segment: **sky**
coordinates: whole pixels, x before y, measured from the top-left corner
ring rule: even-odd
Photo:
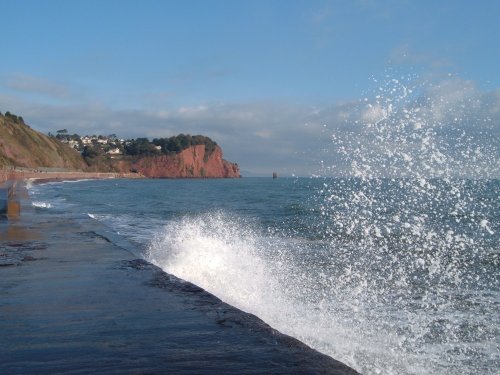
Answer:
[[[367,113],[388,104],[376,97],[382,92],[385,99],[394,94],[387,86],[393,79],[417,89],[401,106],[412,107],[419,102],[431,112],[425,119],[428,126],[452,123],[466,132],[471,144],[489,151],[489,163],[498,168],[500,109],[500,21],[500,2],[495,0],[468,1],[318,0],[188,0],[152,1],[73,0],[15,1],[0,0],[3,28],[0,38],[0,111],[20,114],[31,127],[46,133],[63,129],[80,134],[116,134],[124,138],[147,137],[167,137],[181,133],[207,135],[220,144],[227,159],[238,163],[245,174],[313,175],[327,171],[336,174],[346,173],[350,162],[337,153],[339,133],[362,140],[370,136],[358,123],[395,122],[394,118],[385,117],[374,120]],[[435,131],[444,139],[450,132]],[[456,121],[457,107],[462,113]]]

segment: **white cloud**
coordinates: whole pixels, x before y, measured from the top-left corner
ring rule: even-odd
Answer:
[[[453,67],[452,62],[441,57],[436,56],[425,52],[418,51],[409,44],[408,43],[404,43],[394,48],[390,51],[389,58],[392,63],[399,64],[408,64],[414,66],[422,65],[432,67],[433,69],[438,68],[449,68]]]
[[[465,113],[471,113],[480,109],[481,103],[480,93],[475,84],[471,81],[463,80],[457,77],[452,77],[433,86],[427,91],[427,96],[431,99],[432,105],[431,109],[433,116],[436,121],[442,121],[451,117],[456,118]]]
[[[413,163],[424,162],[425,155],[416,153],[423,145],[411,137],[423,137],[430,129],[441,154],[447,146],[454,154],[455,166],[459,164],[458,154],[462,151],[473,156],[478,148],[489,155],[489,167],[497,170],[500,157],[500,91],[482,92],[471,82],[451,76],[437,84],[421,88],[417,94],[405,96],[399,103],[391,88],[368,97],[367,101],[361,100],[317,107],[271,102],[258,102],[215,104],[204,104],[157,110],[117,110],[101,104],[84,102],[77,105],[47,105],[10,95],[0,95],[1,110],[19,114],[36,129],[46,132],[64,128],[79,134],[116,134],[123,137],[166,137],[181,133],[202,134],[210,137],[222,146],[226,158],[239,163],[242,169],[269,174],[274,170],[281,174],[309,175],[321,173],[322,163],[331,169],[332,173],[349,174],[351,167],[344,156],[354,147],[360,158],[364,158],[373,170],[383,167],[375,155],[401,156],[402,162],[410,156]],[[454,140],[467,142],[465,152],[452,144]],[[377,124],[371,131],[366,130],[366,123]],[[353,143],[340,143],[349,136]]]
[[[24,74],[16,74],[7,78],[6,83],[7,87],[18,91],[29,92],[43,95],[58,99],[64,99],[70,97],[71,94],[69,89],[64,85],[50,81],[46,79]]]

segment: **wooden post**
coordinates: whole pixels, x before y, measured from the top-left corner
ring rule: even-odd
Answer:
[[[20,216],[21,206],[19,201],[17,200],[9,200],[7,204],[7,215],[8,219],[12,219],[17,218]]]

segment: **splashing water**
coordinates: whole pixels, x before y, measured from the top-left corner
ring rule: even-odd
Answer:
[[[379,93],[371,104],[366,98],[355,132],[333,135],[333,141],[344,163],[350,166],[356,181],[340,180],[333,184],[325,183],[319,203],[325,229],[340,257],[335,262],[346,270],[340,275],[342,296],[354,305],[354,314],[367,329],[362,336],[368,346],[379,345],[407,363],[407,368],[385,367],[383,373],[493,373],[499,364],[498,332],[491,320],[498,326],[499,285],[498,268],[498,236],[489,223],[498,227],[498,185],[487,177],[498,176],[498,142],[484,143],[467,133],[465,122],[479,122],[463,109],[474,100],[463,96],[453,103],[421,93],[423,89],[402,80],[389,79],[378,89]],[[390,333],[392,343],[377,342],[380,336],[379,332]],[[372,373],[368,365],[362,371]],[[411,95],[418,91],[420,96]]]
[[[497,111],[495,106],[488,105],[473,88],[447,82],[437,85],[419,81],[417,77],[409,75],[398,79],[388,78],[382,82],[375,81],[378,86],[374,95],[361,99],[347,120],[343,131],[335,131],[332,136],[333,144],[332,153],[336,153],[336,162],[325,168],[325,172],[363,178],[424,178],[428,177],[443,178],[461,177],[466,178],[500,178],[500,155],[498,125],[494,123],[489,114]],[[347,170],[339,170],[339,164],[347,166]]]
[[[348,329],[359,329],[355,327],[347,327],[338,315],[333,320],[331,300],[328,295],[330,291],[324,286],[331,286],[335,279],[315,267],[325,261],[321,242],[294,239],[267,235],[247,221],[220,212],[193,217],[185,217],[179,220],[170,222],[151,244],[145,257],[169,272],[203,287],[229,303],[245,311],[255,314],[281,331],[295,336],[313,346],[331,354],[331,342],[334,337],[339,350],[350,356],[352,351],[351,334]],[[316,254],[317,249],[323,254]],[[310,252],[309,256],[303,252]]]
[[[231,304],[255,314],[274,327],[303,341],[366,374],[495,374],[500,364],[498,338],[500,295],[499,217],[498,144],[494,137],[488,142],[477,138],[463,122],[482,121],[466,110],[466,105],[474,105],[474,99],[466,96],[443,100],[422,85],[412,84],[410,77],[388,79],[371,99],[363,99],[349,130],[333,134],[333,150],[337,162],[326,169],[325,174],[335,173],[339,165],[349,166],[350,177],[311,180],[313,195],[292,222],[264,225],[221,212],[187,216],[170,221],[149,247],[146,257],[167,271],[201,286]]]
[[[221,213],[209,215],[170,222],[164,229],[165,234],[156,239],[150,247],[148,258],[178,276],[189,280],[198,285],[209,286],[209,290],[214,291],[224,289],[226,302],[240,305],[251,305],[259,301],[263,289],[273,290],[273,278],[264,261],[260,259],[257,250],[257,237],[246,225],[238,224],[235,220],[225,216]],[[163,249],[172,249],[166,259]],[[237,284],[234,280],[241,280]]]

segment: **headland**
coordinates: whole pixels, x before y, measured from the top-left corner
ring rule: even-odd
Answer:
[[[47,174],[65,173],[62,178],[107,178],[103,174],[130,178],[135,177],[160,178],[237,178],[241,177],[238,164],[224,160],[222,148],[214,141],[208,137],[201,135],[180,134],[166,138],[157,138],[150,140],[146,138],[122,139],[114,135],[105,136],[101,135],[83,136],[68,133],[66,129],[59,130],[57,135],[46,135],[31,128],[22,117],[7,112],[4,116],[0,112],[0,181],[15,178],[47,178]],[[82,175],[82,173],[94,173],[96,177]],[[10,173],[10,177],[1,177]],[[32,177],[33,172],[39,175]],[[77,177],[70,177],[72,173]]]

